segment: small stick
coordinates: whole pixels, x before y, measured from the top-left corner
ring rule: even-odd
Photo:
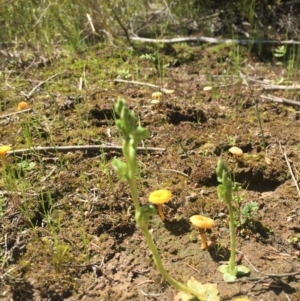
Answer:
[[[162,92],[165,93],[166,93],[170,90],[169,89],[165,89],[159,86],[153,84],[141,82],[135,81],[131,81],[120,79],[115,79],[112,81],[122,83],[127,83],[137,85],[150,87],[156,89],[157,89]]]
[[[297,190],[299,196],[300,198],[300,190],[296,179],[295,178],[293,171],[290,164],[287,156],[286,151],[284,151],[280,142],[279,143],[280,149],[285,158],[290,174],[293,180]]]
[[[199,270],[198,270],[192,266],[187,263],[185,263],[186,265],[187,266],[191,268],[191,269],[195,271],[199,274],[200,274]]]
[[[43,85],[47,82],[55,77],[60,74],[60,73],[60,72],[53,75],[46,79],[47,80],[42,81],[32,89],[29,93],[30,94],[26,94],[26,93],[22,91],[21,94],[23,96],[28,100],[31,98],[34,93],[39,87]]]
[[[0,119],[5,119],[3,118],[11,117],[11,116],[23,113],[30,112],[32,111],[32,108],[28,108],[28,109],[17,111],[3,115],[0,115]]]
[[[259,273],[259,271],[250,261],[245,255],[244,255],[245,254],[240,251],[236,249],[236,252],[244,256],[242,257],[247,261],[256,272]]]
[[[242,40],[236,39],[222,39],[207,37],[182,37],[170,39],[156,39],[137,37],[130,37],[130,40],[141,42],[152,43],[159,43],[172,44],[176,43],[195,42],[210,43],[214,44],[243,45],[263,44],[274,45],[300,45],[300,41],[288,40],[283,41],[275,40],[256,40],[240,39]]]
[[[188,178],[190,176],[180,171],[172,169],[160,168],[161,171],[170,172],[178,173],[179,174],[183,176]]]
[[[300,272],[291,272],[293,273],[277,274],[262,274],[262,277],[243,278],[228,282],[225,283],[229,284],[240,283],[245,283],[252,282],[256,281],[257,283],[262,281],[267,280],[270,278],[272,279],[274,278],[293,277],[300,275]],[[215,281],[218,283],[224,282],[226,281]]]
[[[142,289],[141,292],[144,296],[157,297],[161,296],[161,294],[157,294],[145,293]]]
[[[148,283],[152,283],[155,281],[151,280],[146,280],[141,282],[137,284],[135,285],[138,286]]]
[[[41,179],[40,182],[43,183],[44,182],[55,172],[56,168],[57,167],[53,167],[49,174]]]
[[[4,190],[0,190],[0,195],[4,196],[8,196],[14,194],[20,196],[25,196],[23,195],[30,196],[37,196],[40,194],[36,193],[27,193],[17,192]]]
[[[266,95],[260,95],[261,98],[267,99],[280,103],[285,104],[289,104],[293,105],[300,106],[300,102],[296,101],[283,98],[282,98],[268,94]]]
[[[261,88],[264,90],[298,90],[300,89],[300,85],[288,85],[290,86],[284,85],[266,85]]]
[[[64,153],[72,151],[72,152],[79,151],[96,151],[100,152],[102,149],[105,150],[110,151],[112,150],[121,152],[122,150],[122,146],[118,146],[110,145],[112,146],[104,145],[81,145],[79,146],[68,146],[46,147],[33,147],[24,149],[20,149],[7,152],[8,155],[20,155],[29,153],[34,152],[42,153],[53,152],[60,152]],[[142,152],[164,152],[166,148],[146,147],[137,147],[137,151]]]

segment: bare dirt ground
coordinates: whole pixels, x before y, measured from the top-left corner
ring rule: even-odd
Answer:
[[[29,93],[37,84],[55,74],[60,74],[39,87],[28,101],[33,111],[1,118],[1,144],[11,144],[14,150],[36,146],[121,145],[122,139],[115,126],[113,108],[118,97],[124,98],[139,117],[141,124],[149,129],[151,136],[140,146],[166,148],[163,152],[141,152],[138,157],[139,163],[138,185],[141,204],[147,204],[150,191],[162,188],[172,190],[173,198],[164,208],[167,219],[164,224],[158,216],[151,220],[151,233],[169,273],[176,279],[185,283],[192,276],[202,283],[217,283],[221,301],[232,300],[239,296],[246,296],[252,300],[269,301],[300,300],[299,270],[300,240],[299,195],[288,166],[288,162],[298,183],[300,166],[299,119],[298,107],[264,100],[259,96],[266,93],[299,101],[300,95],[297,90],[287,91],[276,89],[267,92],[262,90],[264,79],[273,84],[281,77],[288,78],[286,67],[273,61],[262,61],[245,48],[224,47],[215,52],[215,46],[205,48],[197,45],[183,46],[174,46],[176,54],[167,55],[160,47],[162,61],[170,64],[162,69],[141,58],[141,54],[152,50],[147,48],[139,53],[122,53],[114,48],[102,48],[88,49],[77,56],[61,53],[51,53],[48,63],[35,64],[37,59],[21,63],[10,59],[3,61],[1,104],[1,115],[14,112],[18,102],[25,100],[20,91]],[[173,300],[176,291],[167,284],[156,269],[144,238],[135,226],[133,205],[127,184],[119,181],[111,166],[112,157],[123,157],[118,149],[106,150],[107,149],[39,153],[34,151],[26,155],[8,155],[1,182],[1,235],[0,300]],[[237,229],[237,248],[240,261],[251,270],[251,275],[226,284],[217,269],[221,262],[228,260],[230,246],[227,207],[217,197],[216,165],[220,156],[233,172],[246,193],[242,203],[257,202],[258,211]],[[201,250],[197,231],[190,225],[189,218],[196,213],[214,218],[216,226],[206,235],[215,245],[208,251]],[[128,80],[153,83],[176,91],[172,95],[163,95],[159,104],[151,105],[151,95],[155,90],[148,87],[125,83],[116,83],[112,80],[125,75]],[[228,150],[233,144],[244,150],[244,156],[237,165]],[[266,143],[265,150],[254,102],[257,104]],[[299,84],[299,74],[296,70],[292,81]],[[213,86],[212,93],[202,91],[205,86]],[[83,90],[78,89],[79,78],[83,77]],[[239,72],[246,76],[243,81]]]

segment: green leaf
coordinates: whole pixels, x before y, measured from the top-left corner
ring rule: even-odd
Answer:
[[[127,106],[127,105],[124,99],[120,98],[119,97],[115,105],[115,112],[120,116],[123,109],[123,108]]]
[[[223,277],[224,281],[228,282],[236,280],[238,276],[241,276],[246,275],[250,273],[250,271],[247,267],[240,265],[236,266],[236,274],[231,274],[229,270],[229,265],[222,265],[218,267],[218,269],[223,275]]]
[[[238,278],[234,275],[229,274],[231,273],[225,273],[224,275],[223,273],[223,278],[225,282],[231,282],[236,280]]]
[[[225,200],[225,189],[223,185],[224,184],[219,184],[217,187],[217,191],[219,199],[223,200],[224,202]]]
[[[229,265],[222,265],[218,267],[218,269],[222,274],[229,273]]]
[[[174,301],[195,301],[199,300],[204,301],[219,301],[220,297],[218,296],[218,292],[217,285],[215,284],[205,283],[207,284],[202,284],[192,277],[188,280],[187,285],[190,288],[194,290],[198,293],[198,298],[189,294],[182,292],[179,293],[175,296]]]
[[[237,276],[241,276],[246,275],[250,273],[250,270],[246,267],[242,265],[238,265],[237,267],[236,265],[237,271]]]
[[[254,216],[254,212],[258,210],[259,207],[258,206],[257,202],[248,202],[250,203],[246,203],[242,211],[242,214],[247,217],[252,217]]]
[[[118,176],[121,181],[126,181],[128,178],[128,169],[127,164],[118,159],[114,159],[112,162],[112,165],[116,172]]]
[[[142,229],[146,229],[148,228],[148,224],[149,218],[155,215],[157,215],[156,207],[154,205],[150,204],[146,204],[146,205],[141,206],[139,210],[137,210],[135,214],[135,218],[139,227]]]
[[[223,278],[225,282],[228,282],[236,280],[237,276],[235,274],[231,274],[229,270],[229,265],[222,265],[218,267],[218,270],[223,274]]]
[[[131,136],[133,138],[136,140],[140,141],[144,139],[147,139],[149,137],[149,133],[147,129],[141,126],[138,126],[137,128],[132,131]]]
[[[143,216],[151,217],[157,215],[157,211],[155,206],[151,204],[145,204],[147,205],[142,205],[140,208],[140,214]]]
[[[222,183],[222,175],[224,170],[226,171],[227,169],[223,161],[221,160],[223,159],[219,159],[217,165],[216,171],[217,177],[218,182]]]

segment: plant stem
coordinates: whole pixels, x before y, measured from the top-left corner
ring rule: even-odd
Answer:
[[[236,271],[235,262],[236,252],[235,234],[234,217],[233,213],[233,209],[232,204],[230,199],[227,203],[228,205],[230,219],[229,226],[230,230],[230,234],[231,252],[229,262],[229,273],[233,275],[236,275]]]
[[[172,278],[165,269],[159,254],[151,236],[148,229],[148,226],[136,219],[136,221],[138,225],[142,231],[145,237],[149,247],[152,253],[155,264],[158,269],[167,282],[176,289],[178,290],[197,297],[200,300],[205,300],[205,296],[201,295],[196,291],[186,286]]]
[[[148,229],[148,222],[145,218],[139,219],[137,216],[139,216],[141,208],[138,202],[138,195],[137,188],[135,180],[135,176],[133,172],[129,178],[129,183],[132,196],[136,212],[136,221],[137,224],[142,231],[146,239],[153,256],[153,259],[158,269],[167,282],[171,285],[176,289],[183,292],[196,296],[200,300],[204,300],[204,297],[199,295],[197,292],[190,288],[177,281],[168,274],[163,265],[162,261]],[[128,163],[130,169],[136,162],[132,162],[129,157]],[[126,154],[126,152],[123,153]]]
[[[134,205],[136,211],[139,211],[140,210],[140,206],[138,200],[138,194],[136,184],[134,179],[130,179],[129,183],[131,192]]]

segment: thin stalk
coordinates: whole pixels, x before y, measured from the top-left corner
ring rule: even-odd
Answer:
[[[132,196],[132,198],[134,205],[136,211],[139,211],[140,210],[140,206],[138,200],[138,194],[136,184],[134,179],[130,179],[129,183]]]
[[[159,254],[151,236],[148,229],[148,226],[136,219],[136,221],[138,225],[143,233],[146,239],[148,246],[150,249],[152,253],[155,264],[158,269],[167,282],[176,289],[178,290],[197,297],[200,300],[204,300],[205,297],[192,289],[175,280],[175,279],[171,277],[165,269]]]
[[[203,300],[203,296],[199,296],[197,292],[189,288],[181,283],[177,281],[169,275],[165,269],[159,254],[151,236],[149,232],[148,225],[143,220],[141,221],[138,217],[140,210],[140,206],[138,202],[138,195],[137,188],[135,180],[134,175],[129,179],[129,183],[132,196],[136,212],[136,222],[139,227],[143,233],[146,239],[148,245],[152,253],[155,264],[162,275],[168,283],[178,290],[196,296],[199,300]],[[133,166],[130,163],[129,166]]]
[[[231,252],[229,262],[229,273],[233,275],[237,274],[236,273],[235,269],[236,269],[235,263],[236,251],[235,230],[234,221],[233,208],[232,206],[231,201],[230,199],[227,203],[229,211],[230,220],[229,224],[230,234]]]

